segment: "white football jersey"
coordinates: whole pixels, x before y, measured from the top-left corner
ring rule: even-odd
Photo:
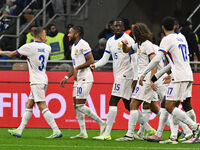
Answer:
[[[91,49],[89,45],[85,40],[81,39],[77,42],[77,43],[72,45],[71,54],[72,59],[73,63],[73,66],[74,68],[85,63],[86,61],[86,60],[85,56],[90,53],[91,53]],[[82,69],[78,70],[77,79],[77,81],[80,81],[93,82],[93,75],[91,71],[90,67],[89,67]]]
[[[186,81],[193,81],[193,77],[191,68],[189,62],[189,54],[188,45],[186,40],[183,35],[174,33],[171,33],[163,38],[160,45],[160,51],[164,52],[167,56],[169,61],[174,79],[175,82]]]
[[[46,73],[46,67],[49,56],[49,54],[51,51],[51,47],[44,43],[39,41],[34,41],[36,42],[29,43],[24,45],[17,50],[16,49],[17,53],[21,56],[22,55],[27,56],[27,61],[29,69],[30,80],[30,84],[46,84],[48,83],[48,79]]]
[[[137,50],[138,56],[138,73],[139,77],[141,76],[143,72],[146,68],[150,62],[150,57],[148,57],[152,54],[155,54],[154,45],[153,43],[148,40],[147,40],[144,42],[140,45],[139,45]],[[150,72],[146,75],[145,80],[150,81],[151,72]]]
[[[122,42],[120,42],[124,39],[127,40],[128,44],[128,46],[134,45],[135,43],[133,39],[128,35],[125,33],[123,33],[121,37],[117,38],[114,36],[111,37],[107,42],[105,52],[112,54],[113,62],[113,70],[114,78],[120,78],[124,77],[128,79],[133,79],[133,66],[131,64],[131,58],[129,54],[128,53],[124,53],[122,49]]]

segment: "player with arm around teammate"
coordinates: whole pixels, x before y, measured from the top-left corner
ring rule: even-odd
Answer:
[[[74,108],[76,113],[76,117],[80,127],[80,134],[70,137],[71,139],[82,138],[88,138],[88,137],[85,125],[85,115],[94,120],[100,125],[100,135],[102,135],[106,125],[106,123],[97,116],[89,107],[85,106],[85,104],[93,83],[93,76],[89,66],[95,61],[91,52],[91,49],[89,45],[86,41],[82,39],[84,33],[83,29],[84,28],[80,26],[76,26],[71,28],[70,29],[68,35],[70,41],[73,41],[74,44],[72,45],[71,56],[73,63],[73,67],[72,71],[70,71],[60,83],[61,87],[64,87],[64,85],[67,81],[67,79],[71,77],[73,75],[75,82],[74,81],[73,92]]]
[[[145,24],[141,23],[136,23],[134,27],[133,32],[134,38],[138,46],[133,46],[135,45],[128,46],[126,40],[122,41],[123,43],[123,51],[127,53],[133,51],[137,51],[138,55],[138,75],[139,73],[139,76],[149,63],[149,61],[153,60],[155,56],[155,52],[153,43],[151,42],[152,38],[152,34],[148,27]],[[151,103],[156,106],[157,106],[157,102],[153,101],[153,103],[152,100],[156,99],[157,94],[155,93],[151,87],[150,77],[156,72],[157,68],[153,68],[155,69],[150,73],[149,73],[145,79],[145,85],[146,86],[142,87],[138,84],[136,86],[134,93],[133,93],[131,102],[130,107],[130,116],[128,126],[128,131],[124,137],[120,138],[119,137],[119,141],[127,141],[127,139],[133,137],[133,132],[136,124],[141,118],[143,121],[143,117],[141,113],[138,109],[142,102],[144,101],[148,103]],[[155,107],[153,108],[157,108],[157,112],[159,112],[159,107]],[[155,129],[153,133],[149,133],[153,135],[155,133]]]
[[[188,56],[188,49],[187,42],[178,34],[174,32],[175,26],[175,19],[171,17],[167,17],[163,19],[162,24],[162,28],[164,31],[166,35],[162,40],[160,46],[160,50],[153,61],[150,63],[144,71],[139,81],[140,85],[143,85],[143,80],[146,75],[152,68],[158,64],[161,58],[165,55],[167,55],[171,68],[172,74],[174,78],[174,81],[169,84],[167,93],[165,106],[167,111],[176,119],[188,125],[192,128],[194,135],[193,133],[193,138],[192,143],[196,142],[197,141],[200,133],[200,129],[199,124],[195,122],[189,117],[181,110],[177,108],[178,104],[184,100],[185,96],[185,94],[192,84],[193,78]],[[171,141],[177,140],[172,138]]]
[[[129,36],[127,34],[123,33],[124,28],[124,24],[122,20],[118,19],[114,21],[114,36],[110,38],[107,42],[105,51],[103,56],[99,61],[92,65],[91,66],[92,69],[105,65],[108,61],[111,54],[113,58],[113,66],[114,82],[112,90],[112,92],[109,104],[109,109],[107,121],[107,126],[105,132],[103,136],[97,137],[94,139],[103,140],[111,140],[111,138],[110,133],[117,114],[117,105],[121,98],[122,99],[124,103],[126,109],[130,111],[130,100],[132,92],[131,86],[133,82],[133,76],[136,74],[133,74],[133,67],[131,62],[132,56],[129,56],[129,54],[123,52],[122,47],[122,40],[126,39],[129,45],[134,45],[135,43],[133,39]],[[147,130],[152,130],[152,129],[149,125],[144,123],[143,120],[139,120],[142,121],[139,123],[144,124],[144,125]],[[130,141],[134,140],[134,137],[131,137],[126,140],[130,140]],[[137,61],[134,62],[137,63]]]
[[[30,80],[30,84],[31,90],[29,98],[26,104],[26,110],[24,114],[23,115],[22,120],[20,126],[16,129],[8,130],[8,132],[12,135],[20,138],[25,127],[32,115],[33,109],[34,104],[36,103],[39,109],[43,115],[46,121],[52,129],[54,133],[46,138],[57,138],[62,137],[62,134],[57,125],[51,113],[48,109],[45,100],[45,94],[48,82],[48,79],[46,73],[46,68],[47,62],[51,48],[51,47],[45,44],[46,38],[46,33],[44,29],[40,27],[37,27],[33,32],[34,38],[34,42],[27,44],[24,45],[17,50],[15,51],[0,51],[0,55],[10,57],[14,57],[18,55],[22,55],[27,56],[27,61],[29,69]]]

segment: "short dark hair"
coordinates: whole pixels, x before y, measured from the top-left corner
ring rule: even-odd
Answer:
[[[49,24],[47,27],[47,30],[50,30],[52,26],[55,26],[55,24],[51,23],[53,24]]]
[[[44,28],[42,27],[35,27],[35,29],[33,29],[32,34],[35,38],[39,38],[40,34],[43,32]]]
[[[166,30],[170,31],[173,30],[175,23],[176,19],[173,17],[168,16],[164,18],[163,17],[162,24]]]
[[[116,18],[113,23],[116,21],[117,23],[119,21],[123,23],[124,25],[124,20],[121,18]]]
[[[79,32],[80,37],[83,37],[84,35],[84,30],[82,26],[73,26],[72,29],[75,30],[78,34]]]

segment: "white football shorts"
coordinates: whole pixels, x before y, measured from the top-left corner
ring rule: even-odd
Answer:
[[[187,97],[185,96],[190,96],[191,94],[191,90],[192,82],[188,81],[183,81],[185,82],[171,82],[168,87],[168,89],[166,95],[166,100],[179,101],[183,102],[183,100]]]
[[[143,82],[143,86],[139,85],[139,82],[138,82],[132,95],[132,98],[143,101],[149,103],[151,103],[151,101],[158,101],[158,97],[156,92],[152,90],[152,89],[149,83]]]
[[[47,85],[45,84],[32,84],[34,85],[30,85],[31,89],[30,96],[29,94],[29,99],[33,99],[34,101],[35,102],[39,102],[47,100],[45,99],[45,95],[47,87]]]
[[[77,99],[87,99],[89,95],[90,91],[92,87],[93,82],[89,82],[77,81],[78,82],[74,82],[73,89],[73,97],[75,97]]]
[[[112,93],[113,96],[115,96],[126,99],[126,100],[130,100],[132,92],[132,90],[131,86],[133,82],[133,79],[119,78],[117,78],[113,84]]]

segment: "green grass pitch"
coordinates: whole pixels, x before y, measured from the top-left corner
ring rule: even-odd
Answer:
[[[145,141],[139,141],[139,140],[124,142],[118,142],[113,140],[114,139],[125,135],[126,131],[124,130],[112,130],[112,139],[111,141],[97,141],[92,139],[93,136],[97,136],[100,132],[97,130],[87,130],[88,132],[89,138],[87,139],[71,139],[68,137],[75,135],[79,133],[79,130],[75,129],[61,129],[62,133],[63,133],[63,137],[59,139],[45,139],[45,137],[50,135],[51,133],[51,129],[25,129],[21,138],[17,138],[10,135],[7,133],[8,128],[0,128],[0,150],[67,150],[122,150],[147,150],[145,149],[154,150],[200,150],[200,144],[182,144],[180,143],[176,145],[153,143],[152,143]],[[167,139],[169,136],[170,132],[166,131],[164,133],[163,139]]]

